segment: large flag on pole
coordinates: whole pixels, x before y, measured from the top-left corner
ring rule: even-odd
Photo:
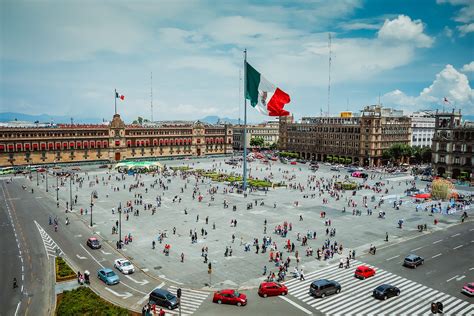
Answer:
[[[284,106],[291,101],[289,95],[271,83],[249,64],[245,62],[246,70],[246,99],[250,100],[252,106],[263,115],[272,116],[287,116],[291,114],[283,108]]]
[[[116,100],[117,98],[123,100],[124,100],[125,96],[117,92],[115,92],[116,94]]]

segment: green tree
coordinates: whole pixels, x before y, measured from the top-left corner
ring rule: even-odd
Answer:
[[[255,137],[250,140],[250,146],[253,147],[259,147],[259,148],[264,146],[264,139],[261,137]]]
[[[275,142],[273,143],[269,146],[269,149],[274,150],[276,150],[278,147],[277,143]]]
[[[395,163],[399,163],[402,159],[406,158],[410,158],[413,154],[414,152],[412,147],[406,144],[400,144],[398,143],[393,145],[387,150],[386,150],[382,153],[382,157],[383,159],[387,159]]]

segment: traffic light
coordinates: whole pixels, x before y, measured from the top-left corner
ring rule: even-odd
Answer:
[[[180,298],[182,293],[181,288],[178,288],[177,291],[177,297]]]

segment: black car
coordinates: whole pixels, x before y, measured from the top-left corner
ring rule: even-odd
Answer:
[[[418,265],[422,265],[424,263],[424,259],[421,257],[413,254],[409,254],[404,260],[403,266],[416,268]]]
[[[100,241],[97,238],[93,237],[89,237],[87,241],[87,246],[88,246],[92,249],[100,249],[101,247]]]
[[[373,290],[373,296],[378,299],[382,299],[385,300],[388,298],[395,296],[399,296],[400,294],[400,289],[394,286],[387,284],[382,284]]]
[[[149,302],[150,304],[154,304],[165,307],[171,310],[177,308],[179,305],[178,300],[176,296],[170,292],[164,289],[158,288],[157,288],[151,292],[149,296]]]
[[[340,292],[341,290],[341,286],[338,282],[330,280],[324,279],[319,279],[321,280],[316,280],[311,283],[310,287],[309,294],[313,296],[318,297],[324,298],[325,296]]]

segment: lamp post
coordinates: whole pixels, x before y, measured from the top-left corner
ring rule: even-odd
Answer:
[[[72,180],[73,174],[71,173],[69,174],[70,180],[70,204],[69,202],[70,206],[70,210],[72,213]]]
[[[58,178],[59,178],[57,174],[56,175],[56,185],[57,183],[56,188],[56,199],[58,203],[59,201],[59,187]]]
[[[39,186],[39,176],[38,169],[36,170],[37,178],[37,186]]]
[[[46,192],[48,192],[48,169],[45,170],[46,184]]]
[[[95,191],[91,192],[91,196],[90,209],[90,225],[92,228],[93,224],[92,212],[93,210],[93,198],[94,192]]]
[[[118,208],[119,216],[119,240],[120,244],[122,240],[121,237],[121,212],[122,214],[121,201]]]

